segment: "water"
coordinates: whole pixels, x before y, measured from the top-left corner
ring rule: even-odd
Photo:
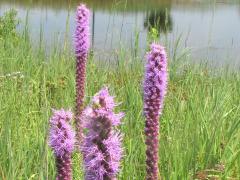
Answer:
[[[206,61],[218,65],[229,65],[233,66],[240,65],[240,1],[228,0],[215,1],[199,0],[166,0],[162,1],[156,0],[107,0],[103,1],[95,0],[89,0],[85,3],[92,9],[91,26],[91,30],[92,34],[91,38],[92,46],[97,54],[110,58],[118,51],[119,47],[127,47],[128,50],[133,51],[137,44],[141,50],[141,55],[146,49],[148,32],[152,27],[156,27],[160,31],[159,38],[162,43],[166,46],[172,57],[178,37],[180,40],[178,51],[179,54],[187,49],[191,51],[193,62]],[[50,0],[40,0],[36,2],[25,0],[0,0],[0,15],[12,7],[18,11],[18,16],[24,21],[28,13],[28,20],[29,28],[34,39],[38,42],[40,33],[42,33],[49,47],[56,41],[63,45],[65,39],[71,39],[74,31],[74,18],[75,11],[78,1],[70,0],[69,1],[63,0],[54,1]],[[136,36],[139,32],[139,38],[136,42]]]

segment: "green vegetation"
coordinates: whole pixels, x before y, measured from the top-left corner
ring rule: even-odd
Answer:
[[[51,108],[74,108],[75,94],[75,63],[74,56],[68,49],[61,53],[57,50],[52,52],[47,56],[43,49],[36,50],[30,43],[27,32],[20,34],[14,33],[17,21],[13,20],[15,16],[13,12],[0,19],[0,179],[6,180],[19,179],[54,179],[55,173],[55,166],[54,157],[47,143],[48,129],[48,121],[51,114]],[[188,56],[176,56],[169,64],[169,88],[161,121],[160,158],[159,164],[161,176],[165,179],[189,179],[193,177],[203,179],[210,176],[225,179],[231,178],[240,179],[240,106],[239,102],[240,92],[240,74],[236,72],[231,72],[224,70],[218,72],[211,70],[204,65],[191,65],[186,62]],[[107,63],[101,64],[94,62],[94,56],[89,59],[87,74],[87,90],[86,101],[104,85],[109,85],[111,90],[116,96],[118,102],[123,102],[118,109],[127,113],[121,128],[124,134],[124,142],[125,154],[122,164],[122,169],[118,179],[127,180],[140,180],[145,178],[145,168],[144,121],[142,110],[142,97],[143,61],[136,56],[132,57],[127,51],[121,50],[117,55],[117,63],[113,66]],[[74,179],[82,179],[82,174],[79,155],[74,153]]]

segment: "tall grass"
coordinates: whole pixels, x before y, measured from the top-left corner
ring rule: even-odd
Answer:
[[[191,65],[187,63],[187,56],[183,56],[177,61],[171,61],[169,69],[169,88],[161,121],[161,130],[159,160],[160,174],[163,179],[188,179],[210,177],[217,177],[221,179],[240,179],[240,105],[239,101],[240,93],[240,73],[226,70],[211,70],[204,65]],[[47,143],[48,129],[48,120],[50,116],[51,108],[74,108],[75,90],[75,58],[67,49],[63,52],[55,51],[47,56],[43,48],[39,51],[33,48],[26,31],[22,36],[11,32],[6,35],[0,35],[0,179],[6,180],[19,179],[55,179],[55,166],[54,157]],[[123,48],[117,56],[117,62],[114,67],[107,63],[96,63],[93,56],[89,60],[87,72],[87,85],[86,104],[90,97],[100,89],[103,84],[109,85],[111,90],[116,95],[117,101],[123,102],[118,109],[127,113],[121,127],[124,134],[124,147],[125,155],[122,162],[122,168],[118,178],[124,180],[144,179],[145,171],[144,119],[142,113],[142,96],[143,62],[136,56],[130,55]],[[74,179],[82,179],[83,172],[81,168],[79,155],[74,153]]]

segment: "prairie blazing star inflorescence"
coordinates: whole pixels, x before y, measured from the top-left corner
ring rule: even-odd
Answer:
[[[80,117],[83,110],[84,109],[83,104],[85,89],[86,64],[88,54],[89,46],[89,19],[90,13],[88,9],[87,9],[85,5],[81,5],[77,8],[76,17],[76,21],[75,40],[75,44],[76,64],[76,117],[75,115],[76,121],[77,137],[79,144],[81,143],[82,139],[82,128],[81,121]]]
[[[121,113],[116,114],[113,112],[116,105],[114,102],[114,97],[110,96],[107,88],[102,88],[93,98],[91,106],[86,108],[83,113],[83,125],[88,131],[85,137],[81,148],[83,153],[84,162],[85,170],[85,180],[114,180],[119,170],[120,162],[122,155],[121,141],[122,137],[118,131],[113,128],[119,125],[121,119],[125,114]]]
[[[62,109],[60,110],[53,110],[53,115],[50,120],[50,129],[49,140],[49,144],[53,150],[56,157],[56,159],[57,175],[56,180],[71,180],[72,178],[71,155],[73,151],[74,147],[74,142],[75,134],[71,127],[69,123],[72,118],[72,113],[69,111],[65,111]]]
[[[166,92],[167,86],[167,58],[165,50],[163,47],[157,44],[153,43],[150,51],[147,55],[147,61],[145,69],[144,92],[144,113],[146,120],[145,124],[146,146],[147,146],[146,155],[147,175],[146,180],[158,180],[158,154],[159,138],[158,140],[159,132],[159,117],[161,113],[163,107],[163,103]]]

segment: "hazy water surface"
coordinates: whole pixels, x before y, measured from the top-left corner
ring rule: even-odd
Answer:
[[[108,57],[121,46],[126,47],[132,51],[136,45],[136,34],[139,33],[138,45],[143,53],[146,48],[147,34],[151,27],[156,27],[160,33],[159,37],[162,43],[166,45],[171,56],[178,37],[181,37],[179,51],[183,51],[184,48],[191,49],[193,60],[196,61],[207,60],[219,65],[225,64],[236,65],[240,66],[240,1],[228,0],[215,1],[199,0],[166,0],[164,1],[156,0],[89,0],[84,2],[92,9],[91,24],[91,30],[92,34],[91,41],[96,53],[105,55]],[[66,39],[72,38],[74,27],[75,8],[80,1],[70,0],[60,0],[56,1],[48,0],[37,0],[33,1],[27,0],[0,0],[0,15],[11,8],[17,9],[19,18],[24,22],[28,13],[28,20],[29,28],[34,39],[38,42],[40,38],[39,34],[42,32],[49,47],[57,40],[61,46]]]

